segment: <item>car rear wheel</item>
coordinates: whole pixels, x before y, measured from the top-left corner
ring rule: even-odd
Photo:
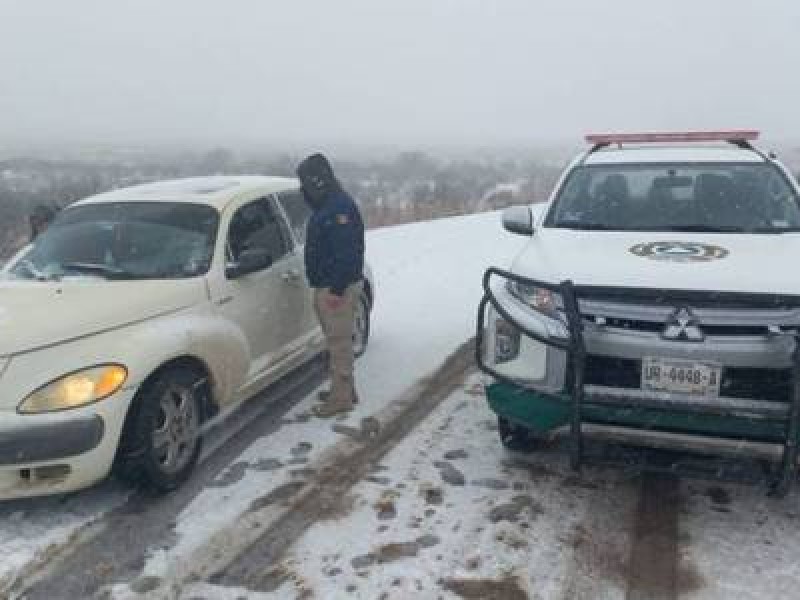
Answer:
[[[356,357],[362,356],[366,351],[369,339],[370,331],[370,313],[369,300],[366,293],[362,293],[356,305],[355,312],[353,338],[353,350]]]
[[[198,460],[202,444],[201,432],[203,397],[205,387],[205,377],[190,369],[181,368],[166,370],[144,386],[138,394],[125,428],[118,456],[118,474],[125,480],[165,493],[175,488],[188,478]]]
[[[541,449],[545,444],[545,439],[524,426],[513,423],[502,417],[498,417],[498,430],[502,444],[507,449],[514,452],[529,453]]]

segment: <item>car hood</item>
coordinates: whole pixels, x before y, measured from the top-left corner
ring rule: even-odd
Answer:
[[[88,280],[47,282],[12,280],[0,280],[0,367],[3,357],[58,344],[99,333],[109,331],[186,308],[203,301],[207,296],[203,279],[159,281],[154,280],[116,282]]]
[[[511,268],[517,274],[556,284],[568,279],[577,285],[733,292],[792,294],[800,295],[800,278],[792,274],[795,257],[800,256],[800,234],[697,234],[675,233],[580,231],[550,228],[539,228]]]

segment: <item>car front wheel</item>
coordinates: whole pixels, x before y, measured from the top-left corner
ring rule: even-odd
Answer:
[[[203,394],[206,387],[204,377],[189,368],[168,369],[157,376],[140,390],[125,427],[118,455],[117,473],[125,480],[163,492],[174,489],[187,479],[198,460],[202,443],[201,433]]]

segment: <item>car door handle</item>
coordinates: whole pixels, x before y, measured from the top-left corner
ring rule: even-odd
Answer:
[[[300,277],[299,271],[295,270],[290,270],[282,273],[282,278],[285,282],[290,283],[296,282]]]

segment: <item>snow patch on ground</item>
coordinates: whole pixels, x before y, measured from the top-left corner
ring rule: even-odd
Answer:
[[[48,548],[63,544],[82,527],[96,520],[108,511],[124,503],[131,491],[114,482],[107,482],[89,491],[72,495],[11,501],[0,503],[0,596],[31,563],[45,557]]]
[[[686,481],[681,485],[685,508],[681,523],[683,571],[680,588],[685,598],[693,600],[708,600],[720,598],[790,600],[800,597],[800,507],[796,488],[786,499],[766,497],[764,487]]]
[[[451,590],[464,582],[488,587],[507,584],[526,592],[529,597],[560,598],[575,578],[573,554],[595,494],[607,484],[589,474],[580,485],[564,485],[573,479],[562,454],[546,454],[542,457],[525,457],[505,452],[499,442],[495,422],[473,380],[451,398],[388,455],[380,469],[354,489],[355,509],[345,518],[316,524],[293,548],[281,568],[320,598],[458,598]],[[445,462],[465,477],[464,486],[445,482],[442,473]],[[602,585],[602,597],[623,598],[625,593],[611,581]],[[276,591],[277,597],[290,598],[299,591],[292,579]]]

